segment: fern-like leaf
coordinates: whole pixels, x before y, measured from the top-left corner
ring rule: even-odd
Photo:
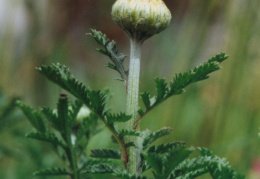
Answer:
[[[121,179],[145,179],[148,177],[142,176],[138,176],[134,174],[130,174],[128,171],[122,170],[118,170],[114,171],[113,175]]]
[[[108,123],[113,124],[111,123],[120,122],[126,122],[131,119],[131,115],[128,115],[124,113],[113,114],[109,113],[106,115]]]
[[[155,153],[150,151],[145,157],[148,164],[151,168],[153,171],[154,177],[157,178],[167,178],[171,173],[173,169],[174,169],[181,163],[189,157],[193,150],[182,145],[176,145],[173,147],[171,147],[171,150],[163,148],[162,149],[161,153]],[[163,152],[168,152],[166,153]]]
[[[160,138],[170,134],[172,131],[172,129],[170,128],[163,128],[159,130],[154,132],[148,132],[145,136],[143,144],[143,147],[146,148],[151,144]]]
[[[158,79],[155,80],[156,84],[156,93],[157,91],[156,98],[156,102],[159,102],[165,98],[168,93],[168,86],[167,82],[163,79],[156,78]]]
[[[71,107],[69,111],[69,118],[72,119],[76,119],[79,112],[83,105],[84,104],[80,101],[78,100],[74,100],[76,101],[71,105]]]
[[[146,109],[140,109],[139,112],[140,116],[142,117],[147,113],[153,108],[170,97],[174,95],[178,95],[184,92],[186,87],[193,83],[203,80],[207,79],[211,73],[216,71],[220,69],[220,63],[224,61],[229,57],[222,53],[211,58],[206,62],[196,67],[195,68],[184,73],[180,73],[175,75],[174,80],[169,83],[165,83],[167,82],[163,79],[157,79],[155,80],[156,84],[156,89],[157,93],[155,97],[151,97],[150,93],[146,92],[141,95],[145,108]],[[154,101],[153,103],[150,101]]]
[[[70,175],[70,174],[66,169],[62,168],[48,168],[50,169],[45,169],[34,172],[34,175],[37,176],[59,176]]]
[[[31,124],[34,128],[41,132],[45,132],[46,130],[45,124],[44,123],[44,119],[43,119],[41,114],[40,111],[36,110],[29,106],[25,104],[20,101],[16,101],[18,102],[16,103],[18,106],[23,112]]]
[[[96,91],[88,89],[85,85],[77,80],[71,73],[69,69],[65,66],[58,63],[54,64],[49,65],[51,66],[44,66],[46,65],[36,68],[40,72],[50,80],[61,87],[69,92],[81,101],[92,110],[99,115],[103,115],[105,107],[105,97],[106,93],[100,91]]]
[[[29,132],[26,136],[26,137],[38,140],[45,142],[47,142],[51,144],[56,147],[58,146],[65,147],[65,145],[55,134],[48,132],[48,133],[32,132],[30,134]]]
[[[120,152],[116,151],[118,150],[106,149],[94,149],[96,150],[91,150],[91,157],[97,158],[110,159],[120,159],[121,155],[120,157]]]
[[[89,34],[102,48],[96,50],[103,54],[109,57],[110,61],[107,66],[108,67],[113,70],[117,71],[120,75],[122,80],[126,81],[127,79],[127,72],[125,69],[124,64],[123,64],[126,57],[125,55],[119,52],[116,42],[107,38],[107,36],[101,32],[93,29],[91,29]]]
[[[114,171],[113,167],[111,165],[105,164],[96,164],[94,165],[89,166],[91,165],[89,165],[85,166],[85,168],[81,170],[81,174],[88,174],[86,173],[93,174],[98,174],[113,173]]]
[[[47,119],[56,130],[60,130],[60,124],[58,119],[57,112],[56,112],[53,110],[47,107],[43,107],[41,110],[46,119]]]
[[[123,137],[128,136],[140,136],[141,134],[142,133],[134,130],[121,129],[123,130],[118,131],[119,136]]]
[[[224,178],[231,179],[243,179],[244,177],[240,175],[232,169],[230,165],[226,159],[216,156],[211,152],[207,149],[203,148],[199,148],[201,155],[201,156],[190,159],[186,159],[175,168],[174,169],[171,173],[168,178],[170,179],[174,179],[176,178],[180,179],[187,178],[194,178],[201,175],[205,173],[209,173],[212,177],[214,179],[220,179]]]
[[[177,149],[175,148],[184,148],[186,146],[184,142],[173,142],[171,143],[161,144],[157,146],[153,146],[148,149],[148,152],[151,153],[158,153],[156,154],[166,153],[172,151]]]

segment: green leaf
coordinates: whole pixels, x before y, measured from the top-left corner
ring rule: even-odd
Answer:
[[[210,173],[213,179],[220,179],[224,178],[231,179],[240,179],[244,178],[244,177],[240,175],[232,169],[229,163],[223,158],[221,158],[212,154],[208,149],[202,148],[198,148],[201,152],[202,156],[196,157],[191,159],[187,159],[185,160],[176,167],[171,173],[169,177],[170,178],[174,179],[176,178],[180,179],[185,178],[193,178],[201,175],[205,173]]]
[[[14,110],[16,106],[16,101],[19,99],[15,97],[13,98],[6,101],[5,100],[3,106],[1,106],[0,115],[0,123],[1,121],[1,120],[6,119],[7,119],[9,115],[11,115]],[[1,98],[1,94],[0,96]]]
[[[160,155],[150,154],[152,155],[147,155],[146,157],[146,161],[148,164],[152,169],[154,173],[154,175],[157,175],[162,173],[163,172],[164,164],[164,157]]]
[[[108,123],[112,124],[116,122],[126,122],[131,119],[131,115],[128,115],[124,113],[113,114],[109,113],[106,115]]]
[[[227,59],[229,57],[222,53],[212,57],[212,58],[208,60],[208,62],[202,64],[189,71],[184,73],[180,73],[176,75],[174,79],[171,83],[170,86],[170,90],[168,95],[166,96],[176,95],[182,93],[187,86],[193,83],[209,78],[209,74],[220,69],[219,63],[220,63]]]
[[[154,146],[150,147],[148,150],[149,153],[157,153],[157,154],[161,153],[165,153],[176,150],[176,148],[183,148],[187,145],[183,142],[171,142],[173,143],[160,144],[162,145]]]
[[[123,137],[128,136],[140,136],[141,134],[142,133],[134,130],[121,129],[123,130],[118,131],[119,136]]]
[[[167,148],[163,148],[161,149],[165,151],[155,150],[148,152],[145,156],[145,158],[148,164],[151,168],[153,172],[155,178],[168,178],[168,177],[174,168],[184,161],[186,159],[187,159],[193,150],[192,148],[187,148],[181,144],[179,146],[178,144],[173,147],[172,147],[169,149],[168,147],[166,151],[165,149]]]
[[[45,132],[46,131],[46,127],[45,126],[44,121],[40,112],[27,105],[26,105],[20,101],[16,101],[18,102],[16,103],[18,106],[23,112],[31,124],[34,128],[41,132]]]
[[[164,165],[166,168],[164,172],[165,177],[169,176],[172,170],[175,168],[182,162],[189,157],[194,150],[193,148],[179,147],[176,148],[168,153],[165,158]]]
[[[108,149],[94,149],[96,150],[91,150],[91,157],[97,158],[112,159],[119,159],[121,158],[120,154],[121,153],[116,150]]]
[[[103,91],[97,90],[99,91],[90,91],[89,94],[90,105],[93,110],[98,114],[103,115],[103,114],[105,110],[105,105],[106,93],[101,92]]]
[[[170,134],[172,131],[172,129],[170,128],[163,128],[159,130],[154,132],[150,132],[145,136],[143,144],[143,147],[146,148],[151,144],[160,138]]]
[[[89,90],[84,84],[80,82],[72,75],[70,71],[65,65],[61,65],[60,63],[54,63],[49,66],[45,65],[42,66],[37,68],[36,69],[50,80],[64,89],[68,91],[76,97],[81,99],[82,101],[88,105],[89,105],[90,102],[88,96]]]
[[[174,169],[170,175],[170,178],[177,178],[175,177],[183,178],[191,177],[196,177],[208,172],[210,172],[209,168],[213,167],[213,172],[216,172],[216,163],[221,169],[219,170],[225,170],[227,169],[222,167],[226,167],[226,164],[222,161],[217,158],[211,157],[196,157],[198,158],[191,159],[187,159],[176,168]],[[224,178],[228,178],[232,179],[232,173],[228,172],[230,171],[225,171],[223,174],[219,173],[215,176],[218,177],[223,176],[225,175],[229,177],[222,177]]]
[[[158,78],[155,80],[156,84],[156,89],[157,93],[156,98],[156,102],[159,102],[165,98],[168,92],[168,87],[166,86],[168,86],[165,80],[164,79],[160,79]]]
[[[32,132],[30,134],[29,132],[26,136],[26,137],[38,140],[45,142],[47,142],[51,144],[55,147],[59,146],[64,147],[65,145],[55,134],[48,132],[48,133]]]
[[[114,171],[113,175],[115,175],[115,176],[120,178],[121,179],[146,179],[146,177],[144,176],[138,176],[134,174],[130,174],[128,171],[124,170],[117,170],[115,171]]]
[[[172,175],[169,176],[168,179],[189,179],[198,177],[207,173],[208,171],[206,167],[201,167],[203,168],[195,169],[187,173],[181,175],[177,177],[176,177]]]
[[[103,115],[105,107],[105,97],[106,93],[104,92],[92,90],[88,89],[85,85],[77,80],[71,73],[69,69],[65,66],[58,63],[54,64],[49,65],[51,66],[45,66],[45,65],[38,68],[36,69],[40,72],[50,80],[61,87],[69,92],[81,101],[88,107],[93,111],[99,115]]]
[[[84,162],[83,163],[83,164],[80,169],[80,171],[86,170],[90,170],[88,169],[92,167],[92,166],[104,164],[107,165],[111,165],[111,161],[106,159],[99,159],[93,158],[87,157],[89,158],[86,158]]]
[[[57,112],[56,112],[53,110],[47,107],[45,107],[41,109],[42,112],[46,118],[51,124],[55,129],[60,130],[60,124],[58,119]]]
[[[113,173],[114,170],[112,166],[107,164],[96,164],[94,165],[89,166],[91,165],[89,165],[85,166],[85,168],[81,170],[81,174],[91,173],[94,174],[98,174]]]
[[[70,174],[66,169],[62,168],[55,168],[57,167],[53,168],[45,169],[34,172],[34,175],[37,176],[59,176],[70,175]]]
[[[150,94],[148,92],[144,92],[141,96],[141,97],[146,108],[147,109],[149,109],[151,107]]]
[[[70,110],[69,111],[69,118],[73,120],[76,119],[78,114],[80,110],[83,106],[83,103],[81,101],[77,100],[75,100],[75,101],[71,106]]]
[[[212,63],[216,62],[220,63],[226,60],[228,57],[225,53],[222,53],[218,54],[207,61],[210,62],[214,62]]]
[[[125,70],[124,64],[123,64],[126,57],[125,55],[119,52],[116,42],[107,38],[107,36],[101,32],[94,29],[91,29],[89,34],[88,35],[92,37],[102,48],[97,50],[104,55],[108,56],[110,60],[110,61],[107,66],[108,67],[113,70],[117,71],[120,75],[121,76],[121,80],[126,81],[127,79],[127,70]]]
[[[184,73],[180,73],[175,75],[174,79],[169,83],[168,83],[163,79],[159,79],[158,77],[155,81],[156,85],[156,89],[157,95],[156,93],[155,97],[150,97],[151,95],[147,92],[143,93],[141,96],[143,102],[145,107],[145,109],[140,109],[139,112],[140,116],[142,117],[150,111],[150,110],[158,105],[170,97],[174,95],[178,95],[183,93],[184,92],[186,87],[187,87],[191,84],[197,82],[207,79],[211,73],[216,71],[220,69],[220,63],[224,61],[229,57],[224,54],[225,53],[221,53],[211,58],[206,62]],[[154,101],[153,103],[150,101]]]

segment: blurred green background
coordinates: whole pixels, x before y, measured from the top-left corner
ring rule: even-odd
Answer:
[[[147,41],[143,47],[143,52],[140,91],[148,90],[153,91],[154,84],[153,79],[158,76],[171,80],[175,73],[184,71],[199,64],[208,58],[220,52],[225,52],[231,57],[223,65],[222,69],[213,75],[207,80],[188,88],[185,94],[170,99],[148,115],[142,123],[142,128],[150,128],[154,130],[164,126],[171,126],[175,131],[169,139],[183,140],[191,145],[208,147],[217,154],[227,158],[236,170],[246,174],[247,178],[260,179],[260,140],[258,136],[260,122],[260,0],[164,0],[174,15],[171,26],[165,31]],[[42,77],[34,70],[36,66],[53,62],[60,62],[68,65],[76,76],[94,89],[101,88],[110,90],[111,96],[111,108],[116,111],[124,111],[125,95],[123,84],[115,80],[118,75],[104,67],[107,59],[103,56],[95,52],[96,43],[85,35],[92,28],[101,30],[120,44],[120,49],[127,54],[129,46],[127,37],[111,20],[110,13],[113,0],[62,0],[0,0],[0,87],[2,94],[0,100],[0,109],[4,109],[14,96],[18,96],[28,103],[34,106],[48,105],[55,106],[60,89]],[[30,124],[14,109],[9,117],[0,118],[0,178],[13,179],[22,179],[33,178],[31,173],[36,169],[45,166],[49,166],[56,162],[53,153],[48,152],[49,148],[42,144],[25,138],[24,134],[31,130]],[[106,139],[98,143],[93,142],[93,146],[102,146],[109,145]],[[41,158],[42,153],[49,153],[45,157]]]

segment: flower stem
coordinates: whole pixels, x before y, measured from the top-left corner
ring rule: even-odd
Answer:
[[[125,128],[132,130],[134,126],[134,122],[137,116],[138,112],[138,108],[139,88],[140,64],[141,52],[141,43],[136,40],[132,39],[130,39],[130,57],[129,70],[129,74],[127,84],[127,101],[126,110],[129,115],[132,115],[132,119],[126,124],[128,126]],[[134,147],[131,147],[129,151],[129,158],[128,169],[130,173],[134,174],[138,173],[140,160],[140,154],[139,150]],[[132,142],[136,144],[137,142],[137,137],[129,137],[127,142]],[[138,129],[140,127],[137,127],[137,131]]]

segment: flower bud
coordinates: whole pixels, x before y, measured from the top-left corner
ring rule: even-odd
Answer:
[[[171,20],[171,13],[167,7],[162,0],[117,0],[114,4],[112,8],[112,17],[115,22],[132,38],[141,42],[154,35],[164,30],[169,24]]]

